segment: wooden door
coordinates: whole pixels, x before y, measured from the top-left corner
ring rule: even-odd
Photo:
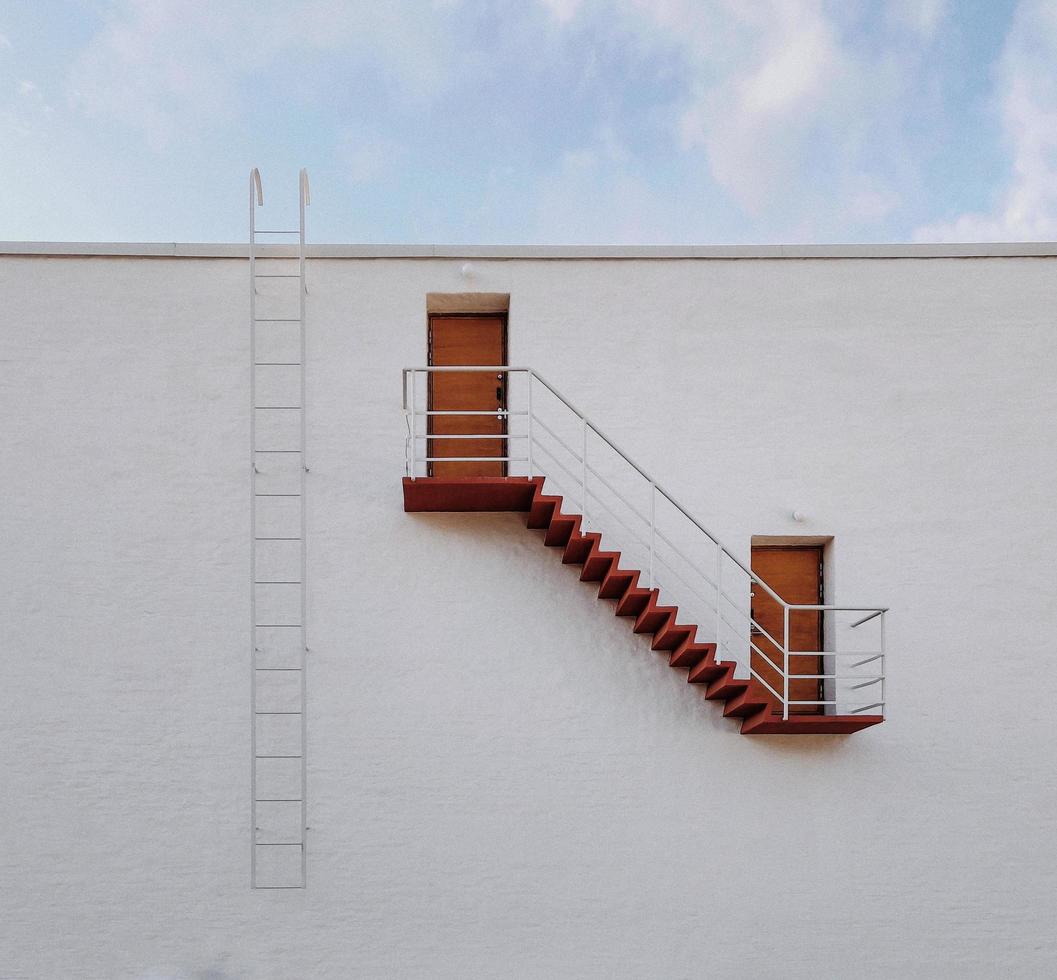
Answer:
[[[506,375],[495,372],[438,372],[430,375],[429,406],[430,411],[476,411],[489,413],[482,415],[448,416],[429,416],[428,434],[433,435],[481,435],[480,439],[428,439],[430,457],[501,457],[509,455],[506,451],[507,440],[487,437],[507,433],[506,417],[499,412],[506,407]],[[436,366],[479,365],[500,366],[505,364],[506,350],[505,317],[497,315],[437,316],[429,318],[429,364]],[[447,478],[497,476],[506,475],[505,461],[491,462],[433,462],[429,470],[430,476]]]
[[[789,604],[822,604],[822,548],[815,546],[777,547],[753,546],[751,569]],[[822,651],[822,613],[818,611],[791,611],[789,625],[789,650]],[[783,640],[784,619],[782,606],[759,586],[753,586],[752,615],[761,628],[779,641]],[[789,700],[823,700],[823,683],[817,678],[789,679]],[[822,674],[822,657],[790,655],[788,672],[798,674]],[[752,667],[776,691],[783,692],[782,676],[770,666],[764,657],[754,651],[752,655]],[[781,668],[783,658],[779,649],[760,633],[754,632],[753,643],[775,664]],[[790,714],[824,714],[822,705],[790,705]],[[781,701],[775,698],[775,711],[781,711]]]

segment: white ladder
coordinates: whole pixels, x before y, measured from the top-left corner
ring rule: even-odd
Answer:
[[[305,320],[305,207],[310,203],[307,171],[299,174],[299,224],[295,230],[271,223],[267,229],[256,228],[257,208],[264,206],[259,170],[250,173],[250,223],[249,246],[251,362],[251,720],[251,888],[305,888],[307,880],[306,663],[307,641],[305,489],[308,469],[306,457]]]

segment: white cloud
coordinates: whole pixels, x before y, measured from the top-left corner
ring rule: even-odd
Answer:
[[[574,18],[578,12],[582,4],[582,0],[540,0],[543,4],[550,12],[555,19],[560,23],[566,23]]]
[[[12,43],[7,35],[0,33],[0,49],[12,49],[13,47]]]
[[[917,241],[1004,241],[1057,239],[1057,73],[1057,6],[1047,0],[1026,0],[1019,5],[997,69],[998,97],[1005,135],[1010,150],[1012,173],[990,212],[964,214],[952,220],[919,227],[914,236]]]
[[[700,146],[706,150],[713,177],[751,214],[762,211],[799,168],[808,136],[849,66],[833,27],[815,0],[776,1],[769,5],[768,17],[759,18],[760,8],[753,8],[753,17],[737,14],[727,27],[732,48],[724,76],[702,85],[698,95],[684,111],[678,127],[684,148]]]
[[[425,15],[415,0],[389,0],[385,3],[348,4],[338,0],[305,0],[294,7],[286,0],[238,0],[221,4],[186,3],[181,0],[121,0],[72,66],[69,81],[72,105],[86,115],[107,117],[144,134],[156,149],[187,133],[201,133],[211,125],[220,125],[253,106],[255,79],[270,83],[269,69],[277,68],[301,97],[331,97],[328,87],[342,80],[318,75],[319,57],[340,51],[350,65],[369,65],[379,80],[393,85],[412,98],[428,99],[445,84],[449,43],[432,28],[430,16],[444,16],[441,3]],[[306,70],[298,75],[296,65],[301,60]]]
[[[947,14],[947,0],[889,0],[888,11],[889,18],[895,25],[907,28],[928,39],[934,35]]]

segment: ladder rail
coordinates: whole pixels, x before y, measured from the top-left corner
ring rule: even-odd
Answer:
[[[258,229],[257,210],[265,204],[260,174],[256,167],[250,172],[249,261],[250,303],[250,498],[251,739],[251,787],[250,886],[255,889],[286,889],[307,887],[307,655],[308,651],[306,513],[307,472],[306,331],[306,233],[305,208],[309,201],[307,171],[299,173],[298,229],[292,230]],[[270,257],[261,253],[262,236],[297,234],[297,273],[257,272],[258,259]],[[297,324],[298,336],[298,360],[276,359],[276,349],[265,359],[260,358],[261,342],[258,331],[261,324]],[[265,400],[281,404],[259,404],[259,369],[271,367],[297,368],[298,399],[273,394]],[[259,445],[262,419],[275,418],[274,412],[298,411],[297,445]],[[297,281],[297,316],[258,315],[261,280],[289,280],[290,286],[278,281],[268,296],[274,302]],[[298,502],[297,534],[290,524],[263,529],[258,525],[258,502],[284,499]],[[297,631],[297,654],[285,642],[282,659],[265,661],[268,666],[260,666],[262,650],[261,630]],[[292,821],[272,840],[260,840],[262,804],[298,805],[286,818]],[[262,487],[258,481],[269,473],[263,459],[278,462],[296,455],[299,470],[296,493],[289,482]],[[299,674],[294,708],[294,689],[287,690],[280,704],[262,702],[261,676],[283,678],[292,673]],[[261,607],[284,593],[257,593],[261,586],[296,586],[300,609],[296,618],[281,605],[267,614]],[[293,730],[264,736],[269,744],[261,746],[257,719],[299,718],[297,749],[292,745]],[[298,766],[296,797],[292,771],[285,774],[279,793],[261,785],[261,763]],[[300,847],[300,859],[297,867],[284,859],[280,865],[262,873],[261,854],[262,849]],[[298,542],[295,573],[292,552],[285,556],[268,542]],[[271,547],[271,565],[260,566],[261,547]],[[293,817],[298,810],[299,840],[293,841]]]

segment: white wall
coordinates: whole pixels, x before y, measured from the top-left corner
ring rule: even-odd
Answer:
[[[35,977],[892,977],[1037,977],[1054,972],[1057,686],[1054,676],[1055,463],[1057,259],[477,260],[469,288],[455,259],[318,259],[310,262],[310,474],[309,887],[305,892],[249,890],[248,341],[246,263],[231,259],[5,257],[0,262],[0,405],[2,409],[0,625],[5,677],[0,756],[0,976]],[[510,360],[539,368],[727,540],[747,552],[751,534],[832,534],[836,598],[890,605],[889,721],[854,737],[743,737],[512,515],[407,515],[401,510],[402,440],[398,369],[424,361],[426,291],[510,291]]]

